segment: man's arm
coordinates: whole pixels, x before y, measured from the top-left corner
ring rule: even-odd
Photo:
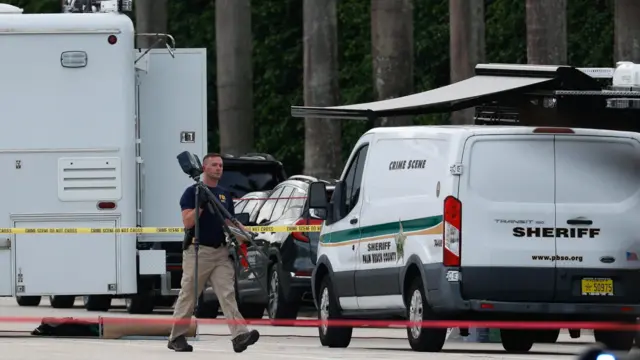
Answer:
[[[193,228],[195,225],[196,203],[195,198],[195,192],[192,186],[185,190],[180,200],[180,204],[182,211],[182,215],[183,225],[187,228]],[[198,208],[198,216],[200,216],[203,210],[202,208]]]

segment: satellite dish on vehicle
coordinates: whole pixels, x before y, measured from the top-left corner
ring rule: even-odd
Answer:
[[[10,5],[11,4],[0,3],[0,14],[21,14],[23,13],[23,9],[16,6]]]

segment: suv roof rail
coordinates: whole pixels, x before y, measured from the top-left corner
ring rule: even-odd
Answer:
[[[294,180],[307,181],[311,182],[320,181],[316,178],[311,176],[303,175],[292,175],[294,176],[290,176],[287,180]]]
[[[247,153],[239,157],[242,158],[260,158],[269,161],[278,161],[273,155],[266,153]]]

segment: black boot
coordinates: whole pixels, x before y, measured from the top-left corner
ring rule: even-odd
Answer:
[[[248,332],[240,335],[232,339],[233,348],[236,353],[240,353],[247,349],[248,347],[254,344],[258,341],[259,337],[259,332],[256,330],[252,330]]]
[[[193,347],[187,343],[185,336],[182,335],[172,340],[169,340],[168,344],[168,348],[177,352],[191,352],[193,351]]]

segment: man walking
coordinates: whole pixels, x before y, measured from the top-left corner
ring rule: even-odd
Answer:
[[[174,317],[179,321],[173,326],[168,345],[169,349],[181,352],[193,352],[193,347],[186,342],[185,334],[188,330],[195,300],[203,290],[207,279],[211,281],[225,318],[229,321],[228,325],[232,336],[232,344],[235,352],[241,352],[259,340],[259,333],[255,330],[248,330],[239,311],[235,296],[235,276],[233,263],[229,258],[229,252],[225,242],[225,235],[223,225],[219,217],[209,211],[206,204],[205,198],[195,201],[195,184],[185,190],[180,200],[183,223],[188,230],[195,227],[196,210],[199,217],[199,229],[200,234],[196,234],[199,244],[197,281],[198,285],[197,294],[194,293],[195,248],[192,244],[183,252],[181,289],[175,306]],[[231,215],[235,216],[233,200],[229,191],[218,186],[223,170],[222,157],[218,154],[213,153],[206,155],[203,159],[203,182],[228,210]],[[230,221],[226,220],[227,226],[237,226]]]

